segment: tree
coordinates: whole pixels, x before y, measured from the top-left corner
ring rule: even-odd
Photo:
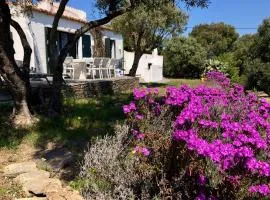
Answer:
[[[187,37],[176,37],[165,42],[163,54],[164,56],[164,71],[165,75],[175,77],[188,77],[195,78],[199,78],[204,69],[206,62],[207,58],[207,54],[204,48],[194,38],[190,37],[186,38]]]
[[[50,104],[49,114],[52,115],[58,114],[61,112],[62,104],[61,91],[63,80],[62,76],[63,68],[63,63],[67,55],[69,50],[73,47],[81,36],[88,31],[99,26],[106,24],[115,18],[128,12],[133,10],[137,7],[142,4],[148,4],[149,11],[154,8],[158,5],[163,5],[156,2],[158,1],[146,0],[97,0],[97,7],[103,11],[104,17],[93,21],[89,21],[88,23],[77,30],[73,39],[68,41],[68,43],[60,50],[60,54],[58,56],[56,41],[57,29],[59,21],[63,14],[66,6],[69,0],[61,0],[59,7],[54,19],[50,35],[50,55],[54,55],[52,60],[50,58],[49,64],[53,69],[53,90],[51,99]],[[208,5],[209,1],[207,0],[181,0],[190,6],[199,6],[204,7]],[[161,3],[176,2],[173,0],[165,0]]]
[[[177,35],[182,31],[187,19],[187,15],[181,11],[171,2],[166,3],[162,0],[159,1],[160,5],[155,5],[155,8],[150,9],[146,4],[142,4],[137,8],[131,12],[127,13],[116,19],[112,21],[112,26],[114,30],[121,33],[124,37],[125,45],[125,49],[130,51],[134,51],[135,53],[134,59],[132,67],[129,72],[129,76],[135,76],[138,67],[139,61],[141,57],[144,53],[151,52],[156,48],[161,47],[163,39],[173,34]]]
[[[199,43],[204,47],[205,47],[208,53],[208,58],[212,58],[220,55],[224,53],[228,52],[232,50],[233,44],[237,39],[239,35],[238,34],[233,26],[223,23],[214,23],[210,24],[202,24],[195,26],[190,34],[190,36],[196,38]]]
[[[269,88],[270,82],[270,63],[265,63],[260,60],[262,59],[254,59],[249,62],[246,71],[246,81],[245,85],[247,89],[254,89],[262,91],[264,91],[270,95],[270,86]]]
[[[53,55],[49,61],[49,65],[53,70],[53,88],[52,95],[50,100],[49,113],[51,115],[57,115],[61,113],[62,107],[62,96],[61,92],[63,80],[62,74],[63,72],[63,63],[69,51],[76,43],[82,35],[92,29],[97,27],[108,23],[114,18],[123,14],[133,9],[141,1],[133,0],[128,1],[122,0],[97,0],[97,7],[103,10],[104,17],[96,20],[90,21],[80,28],[76,30],[74,38],[69,40],[65,46],[60,50],[60,53],[58,53],[57,46],[57,32],[58,24],[65,10],[65,8],[69,0],[61,0],[56,15],[55,15],[50,34],[50,55]]]
[[[27,126],[33,124],[34,121],[29,108],[29,103],[30,81],[29,83],[30,60],[32,51],[24,33],[22,29],[18,23],[11,19],[11,16],[9,7],[5,0],[0,0],[0,74],[8,84],[9,89],[13,97],[14,105],[13,114],[12,112],[11,119],[15,126]],[[21,39],[22,44],[24,51],[24,55],[23,64],[22,68],[19,68],[16,63],[14,57],[15,52],[13,46],[13,41],[11,37],[10,30],[10,26],[13,26],[18,33]]]
[[[249,35],[244,35],[237,40],[234,44],[232,53],[235,61],[236,66],[239,68],[239,74],[240,76],[243,75],[246,69],[246,67],[247,63],[251,61],[254,58],[255,54],[255,50],[254,50],[257,39],[258,38],[256,34],[247,34]]]
[[[0,0],[0,54],[0,72],[8,84],[13,96],[14,102],[14,107],[13,118],[15,123],[22,124],[30,124],[33,122],[33,118],[30,112],[28,101],[29,87],[29,63],[27,63],[30,59],[30,48],[22,34],[20,35],[25,52],[24,67],[20,69],[16,64],[14,58],[13,40],[10,36],[10,31],[11,19],[9,7],[5,0]],[[58,53],[56,44],[58,23],[64,12],[65,8],[69,1],[70,0],[61,0],[53,22],[50,37],[50,55],[52,55],[49,64],[53,71],[53,90],[50,102],[49,114],[53,115],[61,113],[62,103],[61,92],[63,80],[62,76],[63,68],[63,63],[69,51],[76,43],[82,35],[92,29],[110,22],[114,18],[134,9],[138,5],[143,2],[154,3],[156,1],[144,0],[97,0],[97,7],[103,11],[103,17],[96,20],[90,21],[80,28],[75,33],[75,37],[67,42],[67,44]],[[183,1],[192,6],[206,6],[209,0],[185,0]],[[22,4],[26,9],[31,11],[32,4],[32,0],[19,0],[11,2]],[[24,32],[20,31],[19,34]]]
[[[125,43],[125,49],[129,51],[135,51],[134,59],[132,67],[129,72],[129,76],[135,76],[141,56],[145,53],[151,52],[156,48],[161,47],[163,40],[168,37],[177,35],[183,31],[183,27],[186,23],[187,19],[187,15],[183,12],[176,6],[175,1],[157,0],[153,6],[151,3],[151,9],[148,4],[142,4],[136,9],[131,12],[125,14],[118,18],[112,21],[112,25],[113,29],[123,34]],[[209,3],[208,1],[184,0],[183,2],[190,6],[195,6],[206,7]]]
[[[256,35],[254,35],[253,40],[250,39],[249,43],[251,43],[249,51],[250,53],[250,59],[247,59],[245,68],[246,82],[246,87],[250,89],[252,89],[256,88],[257,90],[261,90],[266,92],[270,95],[270,86],[269,88],[270,82],[270,18],[266,18],[268,19],[263,20],[262,24],[259,26],[258,31]]]
[[[262,24],[259,26],[257,36],[258,34],[258,39],[256,42],[256,56],[260,58],[263,62],[270,62],[270,18],[266,18],[268,19],[263,20]]]

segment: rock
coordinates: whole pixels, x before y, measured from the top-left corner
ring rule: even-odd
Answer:
[[[47,200],[63,200],[61,199],[66,200],[85,200],[80,195],[74,192],[68,191],[64,189],[62,192],[59,192],[49,193],[45,196],[49,199]]]
[[[47,196],[48,200],[60,200],[58,199],[63,200],[61,199],[70,200],[84,200],[82,196],[80,195],[78,191],[76,191],[69,187],[65,187],[67,188],[61,188],[63,189],[56,192],[52,192],[46,193],[46,198]]]
[[[34,162],[24,162],[22,163],[17,163],[6,166],[3,171],[4,172],[4,176],[8,177],[12,177],[12,178],[24,173],[33,172],[38,170],[36,166],[36,163]]]
[[[58,179],[49,178],[50,175],[49,172],[44,171],[40,170],[41,171],[25,173],[20,175],[14,179],[18,184],[22,185],[22,189],[26,192],[27,195],[33,194],[38,195],[44,195],[48,192],[53,191],[57,191],[61,189],[62,187],[61,181]]]
[[[47,162],[52,168],[55,171],[59,171],[64,168],[70,166],[73,162],[74,161],[72,153],[67,150],[63,148],[59,148],[61,149],[56,149],[48,151],[44,154],[46,155],[44,156]]]
[[[58,193],[50,193],[48,194],[47,195],[47,199],[50,200],[70,200],[65,198],[65,197]]]

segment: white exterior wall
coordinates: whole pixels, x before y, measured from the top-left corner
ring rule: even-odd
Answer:
[[[103,40],[105,43],[105,38],[110,38],[111,40],[115,40],[115,54],[114,54],[116,59],[122,59],[124,55],[123,46],[123,38],[121,34],[117,34],[117,33],[111,31],[103,30],[102,32],[103,36]]]
[[[45,27],[52,27],[52,25],[54,17],[44,14],[45,13],[34,12],[33,14],[33,18],[31,18],[31,23],[30,25],[33,31],[34,36],[37,42],[36,43],[37,54],[39,54],[40,55],[35,58],[39,57],[40,61],[40,68],[42,69],[37,70],[43,73],[47,73],[47,64],[46,57],[47,59],[46,52]],[[74,32],[84,24],[82,24],[77,22],[64,19],[61,19],[59,22],[58,30],[63,32],[76,33]],[[81,38],[78,42],[78,58],[82,58],[82,41]]]
[[[157,82],[162,80],[163,78],[163,56],[161,56],[157,55],[157,50],[153,51],[153,54],[143,54],[139,62],[139,65],[137,70],[136,75],[142,78],[144,81],[149,82]],[[131,52],[124,51],[124,67],[125,73],[128,73],[132,66],[134,59],[134,54],[135,53]],[[150,69],[148,68],[148,64],[151,63]]]
[[[12,26],[11,28],[12,36],[14,41],[15,59],[16,60],[23,61],[24,53],[20,38],[18,34]],[[31,34],[28,28],[28,18],[18,17],[20,16],[16,16],[12,18],[17,21],[21,26],[24,31],[24,32],[30,45],[33,51],[34,47],[34,46]],[[30,67],[34,68],[35,66],[34,57],[32,52],[30,64]]]
[[[14,15],[13,19],[20,23],[27,37],[29,43],[33,51],[32,53],[30,67],[34,69],[39,73],[47,73],[47,61],[46,42],[45,27],[51,27],[53,22],[54,16],[48,15],[44,13],[33,11],[33,15],[30,19],[25,16],[18,16]],[[105,30],[101,32],[105,35],[103,36],[104,41],[106,37],[108,37],[115,41],[115,50],[116,50],[115,54],[117,59],[123,58],[123,39],[121,35],[114,33],[110,31]],[[74,33],[79,28],[85,24],[65,19],[61,19],[59,23],[58,30],[65,32]],[[13,28],[12,33],[14,39],[15,59],[21,61],[23,60],[23,48],[21,44],[19,36]],[[78,57],[79,59],[83,57],[82,46],[82,38],[80,38],[78,42]],[[90,33],[85,33],[91,36],[91,49],[93,53],[94,40]]]

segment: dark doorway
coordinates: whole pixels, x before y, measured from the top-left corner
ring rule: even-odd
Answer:
[[[83,57],[87,57],[85,58],[91,57],[91,39],[90,35],[83,35],[82,38],[82,43],[83,53]]]
[[[115,58],[115,49],[114,51],[115,47],[115,40],[111,40],[110,38],[106,38],[105,41],[105,56],[109,58]]]
[[[69,57],[73,57],[74,59],[78,58],[78,42],[76,42],[76,43],[69,51],[67,56]],[[75,36],[74,34],[70,33],[68,33],[68,41],[73,40]]]
[[[57,41],[58,56],[62,48],[66,45],[68,41],[73,39],[74,38],[74,34],[73,33],[61,32],[63,31],[58,31],[57,36],[58,40]],[[50,74],[52,74],[53,70],[48,64],[50,59],[50,52],[49,50],[50,46],[49,42],[50,36],[51,28],[47,27],[45,27],[46,46],[47,66],[47,72]],[[78,58],[78,42],[77,42],[68,53],[68,55],[66,56],[73,57],[74,59]]]

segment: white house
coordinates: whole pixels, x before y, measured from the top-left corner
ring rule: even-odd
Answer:
[[[32,70],[38,73],[51,73],[48,64],[50,57],[48,49],[49,49],[49,44],[48,40],[55,13],[56,13],[60,3],[56,3],[51,0],[42,0],[34,6],[33,5],[32,14],[28,16],[16,12],[19,8],[14,5],[10,5],[13,16],[12,17],[20,24],[24,31],[31,46],[33,51],[31,59],[31,64],[30,66]],[[73,37],[76,30],[87,23],[87,17],[86,12],[76,9],[67,6],[62,18],[59,23],[58,32],[58,43],[59,50],[67,43],[68,39]],[[109,57],[119,59],[123,59],[123,40],[122,35],[114,32],[105,26],[99,28],[102,33],[102,38],[104,42],[106,56]],[[79,59],[92,56],[94,41],[92,36],[89,31],[79,39],[76,46],[70,51],[68,56]],[[12,36],[14,40],[15,58],[18,62],[23,60],[23,50],[19,36],[12,27]]]

